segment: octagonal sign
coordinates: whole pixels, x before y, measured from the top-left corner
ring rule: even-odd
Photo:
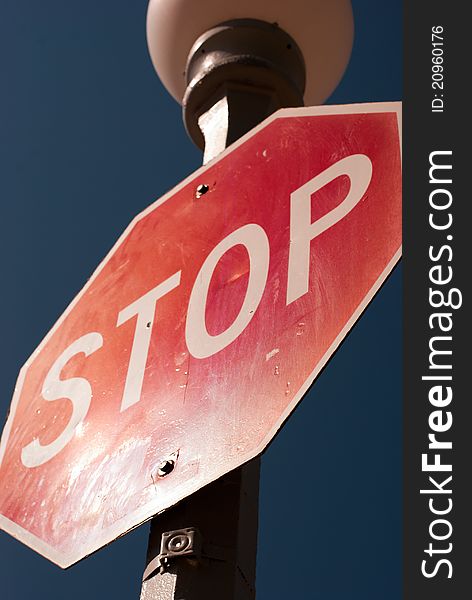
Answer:
[[[65,568],[260,453],[276,433],[399,259],[401,242],[401,175],[399,105],[392,103],[281,110],[138,216],[126,231],[20,372],[0,450],[0,523],[3,529]]]

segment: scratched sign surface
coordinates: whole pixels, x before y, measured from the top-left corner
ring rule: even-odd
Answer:
[[[21,371],[0,448],[0,523],[2,528],[61,566],[70,565],[263,451],[399,259],[401,243],[401,174],[399,105],[392,103],[281,110],[136,218]],[[160,466],[167,459],[175,468],[164,477]]]

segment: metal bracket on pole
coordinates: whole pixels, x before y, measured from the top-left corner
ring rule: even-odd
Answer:
[[[170,561],[177,558],[186,557],[193,557],[198,560],[201,556],[202,538],[200,532],[195,528],[186,528],[161,533],[161,541],[160,552],[157,557],[151,560],[147,566],[143,575],[143,582],[150,577],[157,571],[161,574],[168,569]]]

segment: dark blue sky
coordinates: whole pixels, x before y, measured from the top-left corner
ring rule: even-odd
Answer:
[[[0,420],[6,417],[18,370],[80,288],[133,216],[197,168],[202,160],[199,152],[187,138],[181,122],[180,107],[168,96],[154,73],[147,52],[145,36],[146,0],[2,0],[0,7],[0,168],[2,288],[0,299],[1,339]],[[292,598],[335,600],[395,600],[401,596],[401,328],[401,273],[398,267],[266,453],[262,465],[258,575],[258,599],[273,600]],[[147,541],[146,525],[65,572],[0,531],[0,597],[4,600],[83,598],[138,599]],[[354,0],[356,39],[349,70],[328,103],[401,100],[401,1]]]

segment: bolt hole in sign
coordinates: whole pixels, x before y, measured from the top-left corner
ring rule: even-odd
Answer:
[[[401,250],[401,170],[400,105],[396,103],[373,104],[280,110],[135,218],[85,286],[21,370],[1,442],[0,459],[0,523],[3,529],[65,568],[260,453],[266,447],[398,261]]]

